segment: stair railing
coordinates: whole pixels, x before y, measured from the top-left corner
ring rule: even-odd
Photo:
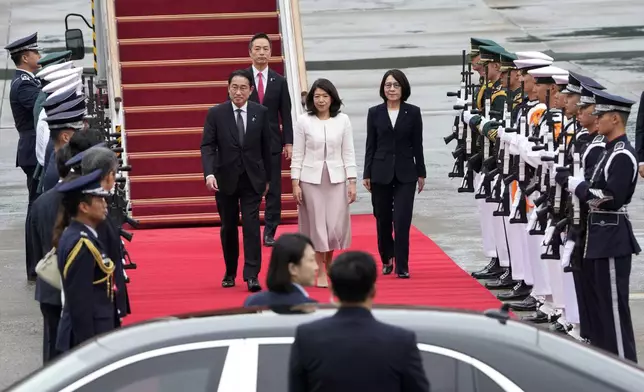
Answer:
[[[103,38],[97,42],[98,50],[103,52],[105,59],[105,66],[107,82],[108,96],[111,102],[109,104],[109,113],[111,121],[111,132],[114,136],[119,133],[123,150],[121,154],[122,164],[124,166],[128,165],[127,140],[125,127],[122,94],[120,61],[119,57],[115,0],[96,0],[99,4],[100,10],[99,14],[102,19],[97,25],[101,27],[103,31],[97,34],[98,38]],[[123,177],[127,180],[125,184],[126,199],[130,201],[130,193],[129,172],[122,172]]]
[[[299,0],[278,0],[280,15],[280,21],[283,50],[285,61],[285,75],[288,81],[289,91],[292,103],[292,113],[294,122],[304,111],[302,100],[302,94],[308,92],[308,85],[306,72],[300,15]]]

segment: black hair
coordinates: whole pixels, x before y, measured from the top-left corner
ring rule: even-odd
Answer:
[[[79,131],[75,132],[68,143],[72,156],[74,156],[100,143],[106,141],[102,132],[96,129],[86,129],[88,130]]]
[[[56,221],[53,232],[52,245],[54,247],[58,247],[60,239],[66,227],[68,227],[72,218],[78,215],[79,207],[82,202],[89,204],[93,202],[94,196],[87,194],[81,192],[83,191],[75,191],[73,192],[65,193],[62,198],[59,207]],[[64,182],[70,181],[80,176],[79,174],[71,172],[64,180]]]
[[[400,84],[401,88],[401,101],[406,102],[409,98],[411,94],[411,87],[409,82],[405,74],[401,70],[395,69],[391,69],[385,73],[382,79],[380,86],[380,95],[383,100],[387,103],[387,98],[384,90],[385,88],[386,79],[391,76]]]
[[[230,86],[231,82],[234,77],[239,76],[247,79],[249,83],[249,86],[253,87],[253,77],[248,70],[242,69],[238,69],[240,70],[236,70],[231,73],[228,79],[228,85]]]
[[[272,252],[267,277],[267,288],[272,292],[286,293],[293,289],[289,268],[289,264],[301,265],[300,264],[307,246],[313,247],[313,243],[309,238],[302,234],[296,233],[282,234],[275,242]]]
[[[317,115],[318,111],[314,103],[314,97],[316,89],[320,89],[326,92],[331,98],[331,102],[329,110],[331,117],[336,117],[340,110],[342,103],[337,90],[331,81],[327,79],[321,78],[316,80],[313,84],[306,97],[306,108],[309,115]]]
[[[270,47],[271,45],[272,47],[272,43],[269,37],[266,33],[260,32],[261,33],[256,33],[251,39],[249,42],[249,51],[252,50],[252,47],[255,40],[260,39],[266,39],[268,42]]]
[[[334,293],[342,303],[360,303],[366,301],[369,296],[373,291],[377,276],[376,262],[370,254],[359,251],[349,251],[338,256],[333,262],[329,271],[329,277],[331,281],[331,286]]]
[[[56,165],[58,172],[60,178],[66,178],[71,171],[71,167],[66,166],[66,162],[70,160],[73,157],[70,149],[69,144],[65,144],[55,153]]]

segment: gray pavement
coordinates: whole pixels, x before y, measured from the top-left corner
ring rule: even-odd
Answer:
[[[469,270],[479,267],[485,261],[481,252],[479,226],[472,196],[455,193],[460,181],[446,178],[452,166],[451,152],[454,146],[445,146],[441,138],[449,133],[453,116],[445,91],[453,90],[459,81],[460,51],[467,48],[470,35],[493,39],[511,50],[543,50],[562,60],[557,65],[595,77],[612,91],[637,100],[644,87],[644,37],[641,17],[644,13],[644,3],[637,0],[487,0],[300,0],[301,5],[309,83],[319,77],[329,78],[337,85],[345,105],[344,110],[352,120],[359,167],[363,164],[366,114],[368,107],[379,103],[378,88],[381,75],[390,67],[404,68],[412,84],[411,102],[423,109],[425,155],[428,168],[427,189],[416,198],[414,224],[433,239],[462,268]],[[23,231],[26,202],[26,192],[23,172],[14,167],[17,138],[8,101],[8,83],[4,81],[0,111],[0,389],[40,366],[41,348],[41,321],[38,307],[33,298],[33,286],[25,282]],[[89,2],[85,0],[33,0],[19,9],[8,0],[0,0],[0,35],[9,41],[38,30],[45,49],[63,47],[64,15],[74,11],[90,16]],[[641,357],[644,353],[644,294],[635,294],[631,305]],[[638,190],[630,209],[638,240],[644,244],[644,220],[642,191]],[[634,293],[644,293],[644,269],[641,256],[634,259],[631,286]],[[370,213],[369,194],[360,187],[359,200],[352,208],[353,213]],[[0,56],[0,69],[12,69],[6,57]],[[85,33],[86,46],[91,46],[91,35]],[[80,65],[91,66],[91,58],[86,58]],[[72,27],[82,27],[82,22],[73,21]],[[631,137],[634,119],[633,114],[630,127]]]

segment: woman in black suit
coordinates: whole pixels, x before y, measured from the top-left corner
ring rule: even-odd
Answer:
[[[395,69],[385,72],[380,87],[380,95],[385,102],[368,110],[366,148],[363,184],[371,192],[373,209],[377,224],[378,248],[383,265],[382,272],[386,275],[391,273],[395,267],[397,276],[404,279],[409,278],[408,260],[409,252],[409,234],[412,220],[414,195],[418,183],[418,194],[424,189],[426,170],[424,162],[422,131],[423,127],[420,108],[406,102],[411,93],[411,87],[403,71]]]
[[[294,306],[318,302],[309,297],[304,287],[311,287],[315,282],[318,267],[312,241],[307,237],[298,233],[282,234],[275,242],[272,250],[266,283],[269,291],[257,293],[248,297],[244,303],[244,307],[265,306]]]

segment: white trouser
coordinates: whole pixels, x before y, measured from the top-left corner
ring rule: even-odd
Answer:
[[[532,294],[536,296],[542,296],[551,295],[552,293],[546,265],[546,260],[542,260],[541,258],[543,235],[529,235],[527,231],[523,231],[526,238],[527,250],[528,259],[527,260],[531,267],[533,280],[534,281]]]
[[[483,249],[485,256],[490,258],[497,257],[497,253],[495,241],[495,232],[492,228],[492,211],[496,209],[496,204],[492,203],[486,203],[484,199],[475,199],[478,208],[480,225],[481,225],[481,233]],[[476,174],[474,180],[474,187],[477,191],[483,179],[484,175],[480,174]]]
[[[551,292],[553,300],[553,306],[559,309],[563,309],[565,305],[565,299],[563,285],[563,273],[560,260],[542,260],[546,265],[548,279],[550,284]],[[542,251],[546,248],[542,247]]]
[[[510,224],[510,217],[505,217],[506,230],[508,241],[508,245],[512,270],[512,279],[516,281],[525,280],[526,267],[523,255],[523,239],[519,230],[521,227],[525,228],[525,224]]]
[[[569,323],[578,324],[580,323],[579,311],[575,286],[573,275],[571,272],[564,273],[562,269],[563,290],[565,311],[566,319]]]

